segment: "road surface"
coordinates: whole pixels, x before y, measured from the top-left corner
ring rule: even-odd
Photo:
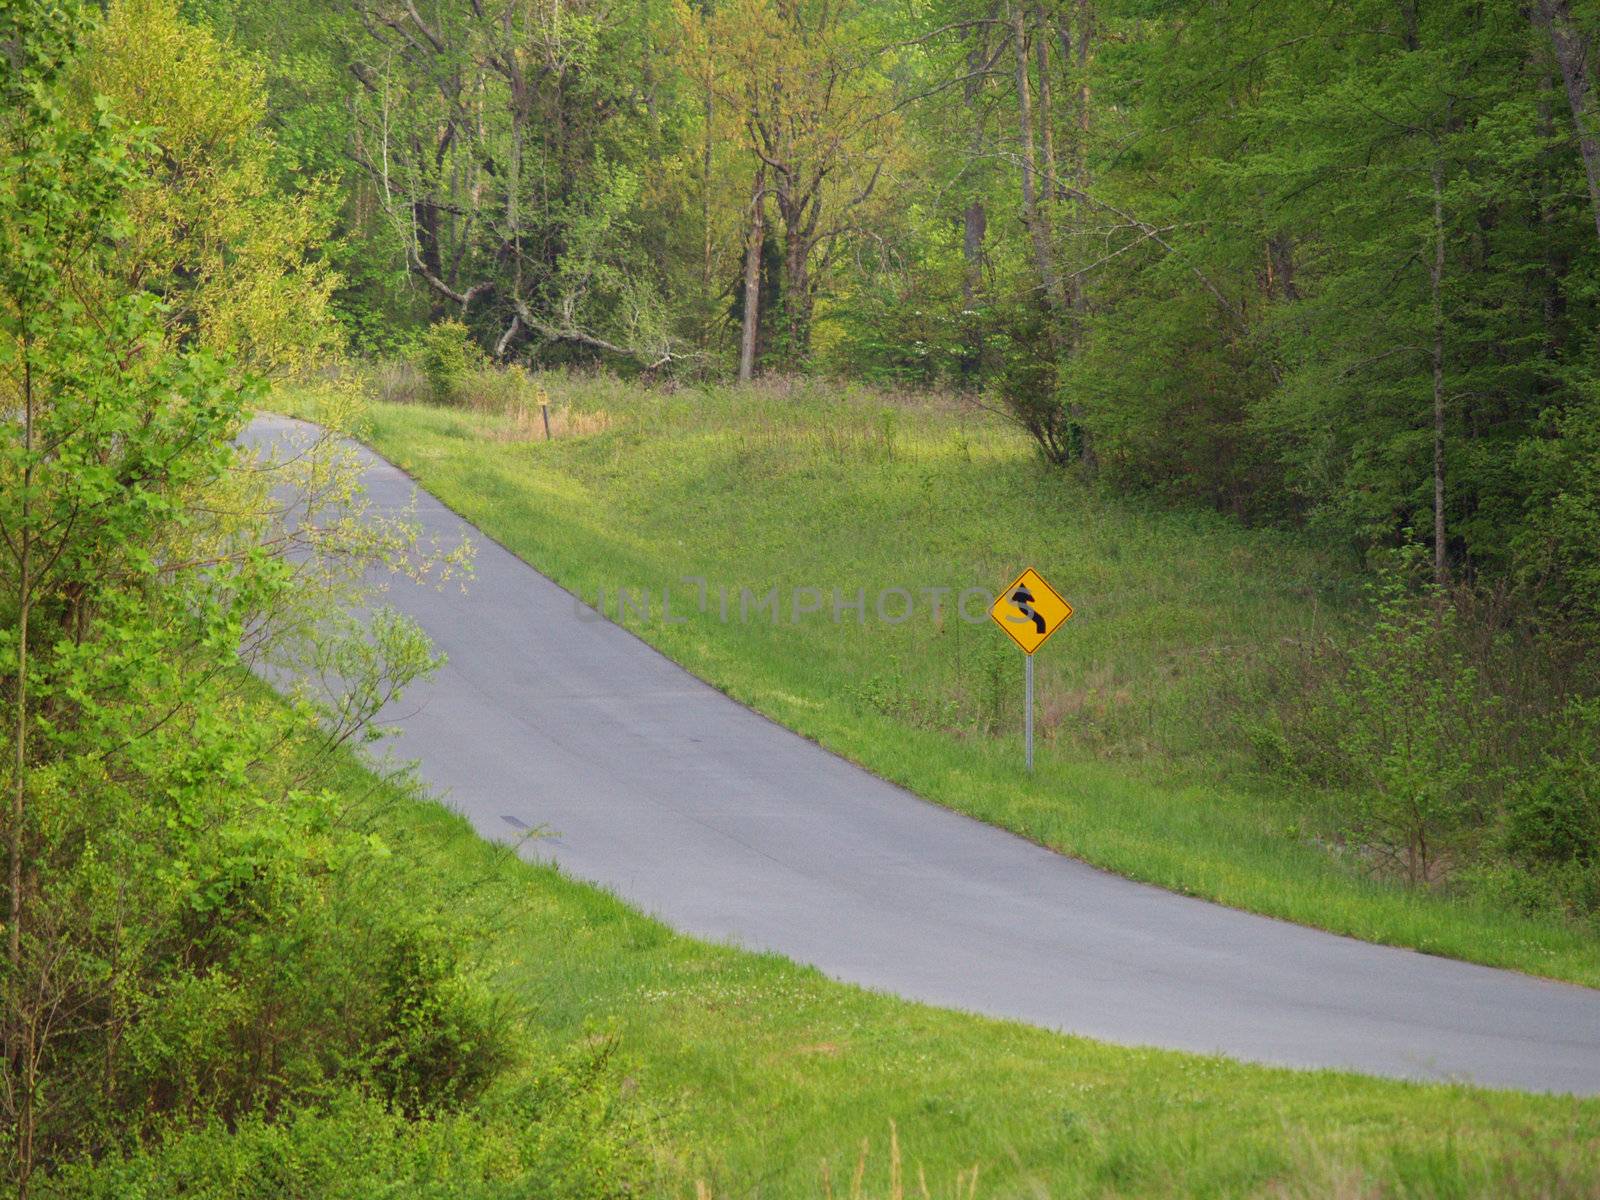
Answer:
[[[475,530],[478,553],[468,592],[393,582],[385,601],[415,618],[448,656],[448,666],[405,696],[394,749],[486,838],[504,840],[541,826],[553,835],[528,846],[682,931],[787,955],[838,978],[923,1001],[1122,1043],[1171,1047],[1287,1066],[1344,1068],[1381,1075],[1577,1093],[1600,1093],[1600,992],[1336,936],[1130,882],[912,796],[744,708],[676,666],[621,627],[598,619],[558,586]],[[450,542],[471,528],[392,465],[367,453],[366,485],[375,507],[400,508],[414,499],[425,532]],[[295,422],[265,415],[250,430],[251,441],[283,438]]]

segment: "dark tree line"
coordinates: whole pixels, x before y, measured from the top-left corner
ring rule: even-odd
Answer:
[[[1439,582],[1489,580],[1584,621],[1600,614],[1600,501],[1595,384],[1600,165],[1592,49],[1600,11],[1564,0],[1495,6],[1461,0],[1349,0],[1321,5],[1060,0],[946,0],[914,11],[860,0],[734,0],[628,5],[601,0],[350,0],[291,22],[257,0],[206,0],[215,23],[270,60],[275,115],[304,162],[341,180],[345,305],[358,338],[379,346],[398,329],[450,315],[465,320],[487,354],[505,361],[604,362],[620,369],[748,377],[778,369],[959,386],[1002,402],[1057,464],[1079,463],[1122,484],[1213,504],[1251,520],[1301,523],[1356,549],[1423,544]]]

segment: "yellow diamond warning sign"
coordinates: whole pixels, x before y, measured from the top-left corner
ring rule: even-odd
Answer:
[[[991,618],[1030,656],[1064,623],[1073,615],[1073,607],[1036,571],[1030,567],[1001,592],[990,610]]]

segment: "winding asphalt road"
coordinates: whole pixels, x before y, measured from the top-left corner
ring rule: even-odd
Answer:
[[[487,838],[503,840],[542,826],[554,836],[528,844],[575,876],[601,884],[682,931],[784,954],[838,978],[918,999],[1122,1043],[1156,1045],[1299,1067],[1336,1067],[1383,1075],[1575,1093],[1600,1093],[1600,992],[1334,936],[1129,882],[914,797],[792,734],[700,682],[617,625],[602,621],[538,572],[474,530],[477,575],[467,592],[394,582],[385,601],[415,617],[448,656],[448,665],[405,697],[396,749]],[[392,465],[369,453],[365,483],[375,507],[400,509],[414,498],[424,531],[450,542],[471,528]],[[254,442],[282,439],[295,422],[262,416],[248,434]]]

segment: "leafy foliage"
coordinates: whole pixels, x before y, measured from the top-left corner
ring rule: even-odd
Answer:
[[[475,1200],[487,1196],[537,1196],[560,1200],[614,1200],[639,1194],[648,1175],[639,1148],[639,1118],[616,1105],[617,1078],[608,1046],[578,1048],[546,1064],[537,1080],[503,1085],[467,1112],[436,1112],[411,1120],[374,1097],[343,1088],[315,1107],[300,1108],[275,1121],[255,1112],[230,1125],[211,1119],[123,1157],[74,1164],[47,1181],[38,1194],[83,1200],[181,1195],[209,1200],[273,1200],[286,1194],[326,1200],[360,1200],[383,1193],[441,1200]]]
[[[424,546],[407,520],[368,513],[358,493],[359,459],[338,437],[311,437],[282,458],[244,452],[235,441],[257,388],[206,347],[224,329],[297,330],[296,354],[324,349],[316,322],[277,326],[281,263],[260,267],[244,229],[214,225],[226,281],[192,268],[191,243],[141,237],[190,192],[183,174],[164,171],[185,145],[127,127],[81,92],[85,74],[118,59],[115,20],[91,36],[82,9],[0,3],[0,43],[8,52],[0,97],[0,407],[0,710],[7,725],[4,956],[0,969],[2,1175],[17,1193],[163,1187],[226,1128],[249,1129],[195,1185],[218,1188],[232,1166],[315,1174],[316,1151],[368,1122],[444,1159],[458,1142],[488,1160],[506,1138],[458,1118],[514,1063],[506,1013],[462,955],[465,940],[444,909],[406,894],[359,798],[338,788],[338,747],[370,736],[375,715],[438,660],[415,626],[381,608],[357,622],[376,567],[443,579],[466,566],[467,547]],[[561,1135],[520,1144],[508,1162],[556,1171],[574,1196],[612,1194],[631,1167],[588,1099],[604,1072],[551,1064],[539,1094],[507,1101],[518,1113],[550,1112]],[[212,45],[159,5],[136,13],[199,49],[182,64],[210,71]],[[249,674],[292,666],[306,681],[285,704]],[[404,1176],[410,1152],[372,1158],[374,1175]],[[268,337],[252,343],[257,364],[289,361]],[[330,386],[327,418],[336,429],[343,396]],[[249,104],[233,114],[253,127]]]
[[[1456,613],[1442,596],[1420,604],[1400,577],[1390,575],[1373,603],[1372,627],[1357,644],[1348,671],[1331,692],[1326,720],[1341,769],[1337,782],[1348,790],[1347,834],[1357,848],[1376,854],[1411,883],[1431,883],[1467,833],[1485,823],[1484,797],[1492,792],[1497,777],[1487,731],[1496,718],[1494,697],[1483,694],[1476,671],[1462,648]]]
[[[145,129],[125,204],[128,220],[114,269],[128,286],[153,293],[163,300],[163,322],[170,333],[263,372],[288,373],[319,364],[339,347],[343,335],[332,314],[332,295],[341,280],[329,270],[320,248],[330,235],[322,186],[316,179],[301,179],[295,192],[283,191],[275,178],[280,150],[266,127],[269,117],[261,70],[250,59],[200,26],[181,20],[177,0],[118,0],[88,41],[77,79],[88,95],[103,98],[123,120]]]
[[[431,398],[438,404],[454,399],[473,368],[478,365],[478,356],[470,341],[467,327],[460,321],[447,319],[435,322],[418,337],[413,354],[414,363],[426,381]]]

